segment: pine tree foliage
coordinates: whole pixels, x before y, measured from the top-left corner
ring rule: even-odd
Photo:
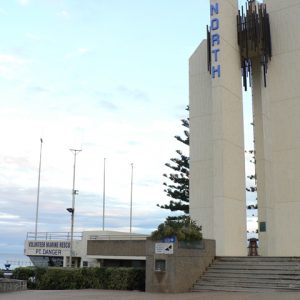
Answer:
[[[185,214],[189,214],[189,156],[184,155],[181,150],[176,150],[177,156],[176,158],[170,158],[171,163],[166,163],[165,165],[172,170],[170,174],[163,174],[164,177],[168,179],[167,182],[164,182],[165,189],[163,190],[166,192],[167,196],[171,198],[169,204],[161,205],[157,204],[160,208],[167,209],[171,211],[181,211]],[[185,128],[183,137],[179,136],[174,136],[178,141],[188,146],[189,146],[189,118],[181,120],[183,128]],[[188,112],[189,107],[185,108]]]

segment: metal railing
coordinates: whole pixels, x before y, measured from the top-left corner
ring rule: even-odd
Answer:
[[[18,267],[31,266],[33,265],[31,261],[23,260],[7,260],[6,263],[10,265],[9,268],[14,267],[12,268]]]
[[[71,238],[71,233],[69,232],[38,232],[36,236],[35,232],[28,232],[27,235],[26,240],[70,240]],[[82,232],[74,232],[73,235],[73,239],[76,240],[81,240],[82,238]]]
[[[137,234],[133,234],[115,235],[114,234],[108,235],[103,235],[99,234],[101,235],[90,235],[88,239],[91,240],[145,240],[150,235]]]

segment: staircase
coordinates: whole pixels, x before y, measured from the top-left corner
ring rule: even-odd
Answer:
[[[247,292],[259,292],[290,291],[295,292],[300,291],[300,257],[218,257],[198,281],[194,285],[192,291],[196,292],[205,291]]]

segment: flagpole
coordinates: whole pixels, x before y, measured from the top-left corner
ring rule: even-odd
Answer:
[[[131,184],[130,199],[130,235],[132,232],[132,204],[133,188],[133,163],[131,163]]]
[[[75,182],[76,164],[76,159],[77,155],[83,150],[71,149],[70,150],[74,156],[73,171],[73,175],[72,194],[72,208],[67,208],[67,212],[68,210],[71,214],[71,233],[70,250],[69,267],[72,267],[73,249],[73,243],[74,227],[74,223],[75,205],[75,197],[78,193],[78,190],[75,189]]]
[[[106,193],[105,195],[106,189],[105,191],[106,183],[106,158],[104,158],[104,163],[103,180],[103,203],[102,220],[102,229],[104,232],[105,228],[105,201]]]
[[[40,187],[40,180],[41,170],[42,152],[42,148],[43,140],[44,139],[40,138],[40,154],[39,163],[38,180],[37,195],[36,210],[35,227],[35,240],[37,239],[38,221],[39,205]]]

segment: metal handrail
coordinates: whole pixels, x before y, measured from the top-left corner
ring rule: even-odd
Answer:
[[[136,234],[129,234],[127,235],[91,235],[89,236],[89,240],[145,240],[150,235]]]
[[[69,232],[38,232],[36,235],[35,232],[28,232],[27,235],[26,240],[70,240],[71,238],[71,233]],[[141,234],[133,234],[127,233],[129,234],[122,234],[124,235],[118,234],[104,234],[106,235],[99,234],[89,235],[88,238],[90,240],[143,240],[150,236],[149,235]],[[83,232],[74,232],[73,235],[73,239],[76,240],[82,240],[83,236]]]
[[[35,232],[29,232],[28,231],[26,240],[70,240],[71,238],[71,233],[69,232],[38,232],[36,235]],[[81,240],[82,238],[82,232],[74,232],[73,235],[73,239],[77,240]]]

